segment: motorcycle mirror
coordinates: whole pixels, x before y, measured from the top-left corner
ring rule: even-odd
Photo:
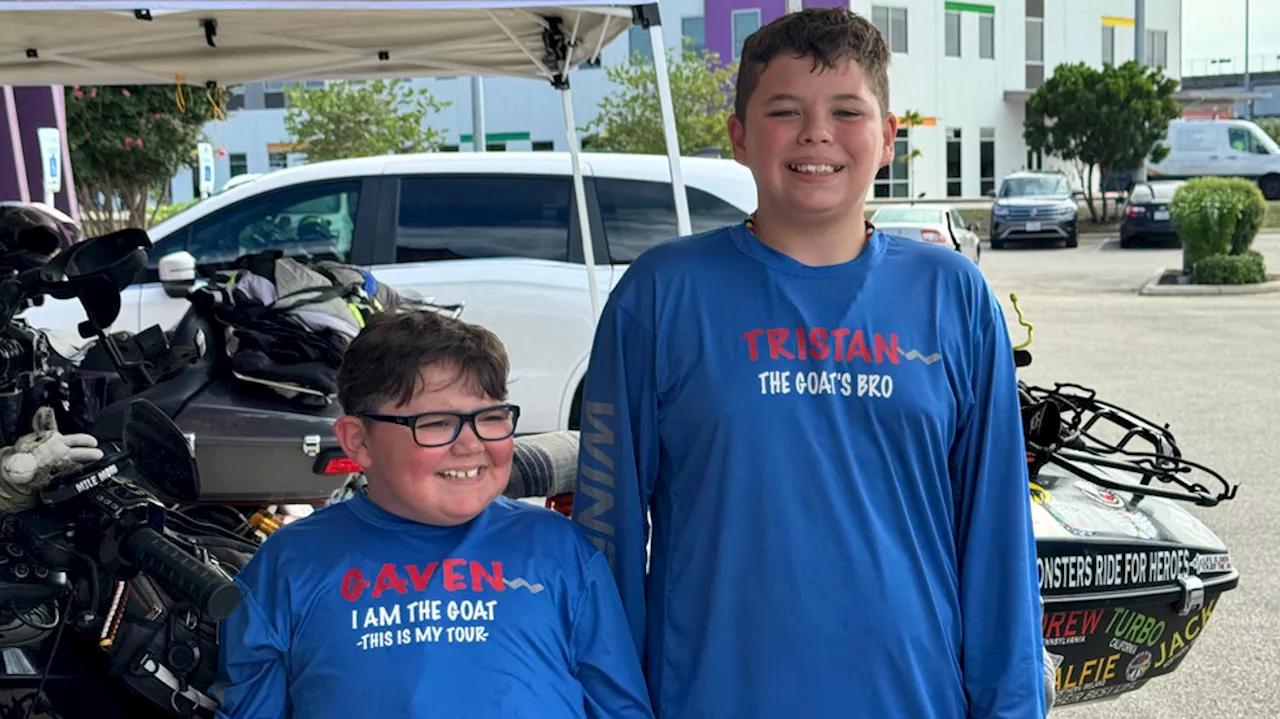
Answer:
[[[56,256],[38,270],[33,290],[60,299],[78,298],[86,311],[87,321],[79,325],[81,336],[86,338],[102,332],[115,321],[121,309],[120,293],[135,281],[147,265],[146,249],[151,247],[151,242],[145,231],[132,228],[85,240]]]
[[[201,487],[197,465],[192,449],[177,424],[154,404],[145,399],[134,399],[126,410],[123,438],[128,453],[141,478],[166,500],[180,502],[194,502],[200,497]]]

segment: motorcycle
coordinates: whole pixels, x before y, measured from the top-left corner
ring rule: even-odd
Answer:
[[[0,687],[17,698],[0,708],[3,719],[41,714],[106,717],[213,716],[217,703],[209,692],[216,676],[217,622],[232,613],[241,597],[232,580],[254,547],[227,533],[168,511],[201,495],[200,476],[188,441],[170,418],[150,400],[134,398],[123,411],[120,444],[102,443],[103,458],[57,473],[21,510],[0,515],[0,651],[4,659]],[[40,406],[66,371],[49,350],[47,337],[14,317],[24,306],[44,296],[80,300],[93,327],[108,327],[120,310],[119,294],[145,265],[146,233],[129,229],[79,243],[45,262],[0,263],[0,392],[6,447]]]
[[[1096,390],[1073,383],[1056,383],[1051,389],[1019,382],[1044,614],[1041,627],[1046,649],[1056,661],[1056,707],[1114,699],[1142,688],[1152,679],[1175,672],[1204,631],[1224,594],[1238,587],[1239,575],[1224,541],[1181,504],[1210,508],[1235,498],[1238,488],[1212,469],[1184,457],[1170,428],[1098,397]],[[1030,366],[1034,326],[1026,321],[1015,293],[1010,297],[1020,325],[1027,330],[1027,339],[1013,348],[1016,367]]]

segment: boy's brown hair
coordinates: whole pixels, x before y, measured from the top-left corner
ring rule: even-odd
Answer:
[[[858,63],[877,97],[882,115],[889,116],[889,84],[888,75],[891,53],[881,33],[870,21],[846,8],[816,8],[785,14],[752,33],[744,42],[736,82],[734,112],[739,121],[745,124],[747,103],[768,63],[785,52],[796,58],[811,58],[815,68],[834,69],[842,61],[848,59]]]
[[[469,383],[469,390],[480,392],[500,401],[506,401],[509,359],[505,348],[497,336],[489,330],[430,310],[406,309],[379,313],[372,317],[346,350],[337,378],[338,400],[345,413],[351,415],[374,411],[388,400],[404,406],[422,389],[422,370],[430,366],[442,366],[460,371],[460,379]]]

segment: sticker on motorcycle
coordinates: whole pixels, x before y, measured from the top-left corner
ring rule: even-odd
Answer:
[[[1132,682],[1142,678],[1150,667],[1152,662],[1152,654],[1148,651],[1142,651],[1131,660],[1125,670],[1125,676],[1126,680]]]
[[[1110,490],[1087,481],[1083,480],[1079,480],[1074,484],[1082,493],[1101,504],[1108,507],[1116,508],[1120,508],[1124,507],[1124,501],[1116,494]]]
[[[1045,489],[1034,482],[1029,483],[1031,496],[1033,500],[1039,504],[1044,505],[1048,504],[1051,500],[1051,494]]]

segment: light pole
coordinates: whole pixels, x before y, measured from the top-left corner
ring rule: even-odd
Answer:
[[[1141,67],[1146,67],[1145,42],[1145,0],[1135,0],[1134,21],[1134,44],[1135,62]],[[1144,157],[1134,174],[1134,183],[1147,181],[1146,160]]]
[[[1245,13],[1244,62],[1244,66],[1243,83],[1245,93],[1251,93],[1251,81],[1249,65],[1250,61],[1249,31],[1250,27],[1250,0],[1244,0],[1245,8]],[[1246,106],[1246,117],[1251,120],[1253,119],[1254,103],[1253,99],[1248,99]]]

